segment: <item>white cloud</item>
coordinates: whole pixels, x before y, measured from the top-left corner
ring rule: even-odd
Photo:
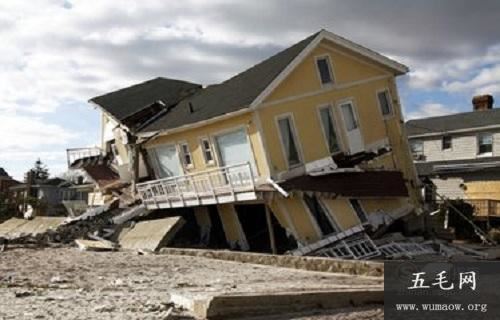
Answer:
[[[406,116],[406,120],[409,120],[421,118],[433,117],[446,115],[459,112],[458,108],[451,108],[439,103],[427,103],[410,112]]]

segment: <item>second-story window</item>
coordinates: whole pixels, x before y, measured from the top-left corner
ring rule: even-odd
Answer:
[[[329,56],[321,56],[323,57],[318,57],[316,60],[316,65],[319,73],[321,84],[324,85],[333,84],[333,81],[334,82],[332,69],[330,61]]]
[[[202,138],[201,141],[201,145],[205,161],[208,164],[213,164],[214,162],[214,158],[212,148],[210,142],[208,138]]]
[[[491,154],[493,150],[493,138],[492,134],[488,133],[478,134],[478,154],[480,155],[487,154]]]
[[[383,117],[387,117],[393,114],[393,110],[392,103],[390,97],[389,91],[388,90],[378,91],[377,96]]]
[[[423,157],[424,155],[424,150],[423,141],[419,140],[415,140],[417,141],[411,141],[410,146],[412,154],[414,158],[415,159],[419,159]]]
[[[281,140],[287,163],[289,167],[291,167],[300,164],[301,162],[297,145],[296,136],[293,126],[292,121],[290,116],[289,116],[278,119],[278,123]]]
[[[450,136],[443,136],[442,139],[442,150],[452,149],[452,137]]]
[[[194,166],[193,165],[192,157],[191,155],[188,144],[187,143],[184,143],[180,144],[181,151],[181,155],[183,163],[186,168]]]
[[[340,149],[337,137],[335,130],[334,120],[332,114],[331,106],[324,106],[319,111],[323,132],[328,146],[329,152],[333,154],[340,151]]]

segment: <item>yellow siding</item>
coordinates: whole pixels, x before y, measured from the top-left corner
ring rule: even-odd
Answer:
[[[264,135],[266,140],[271,166],[275,171],[279,172],[287,170],[286,162],[281,147],[277,125],[275,120],[277,116],[288,113],[293,115],[300,146],[302,150],[305,162],[309,162],[329,156],[318,113],[318,106],[331,104],[334,111],[337,132],[341,140],[345,141],[343,133],[343,126],[337,104],[340,101],[352,97],[359,116],[359,122],[365,145],[373,144],[387,137],[385,125],[379,110],[375,92],[379,89],[390,85],[387,79],[374,81],[360,86],[355,86],[341,90],[331,90],[324,93],[258,109]],[[398,122],[396,116],[386,122]]]
[[[259,133],[253,120],[251,113],[242,115],[200,127],[176,133],[160,136],[147,144],[146,147],[153,147],[157,145],[168,144],[177,144],[181,142],[187,142],[194,161],[194,167],[188,170],[184,169],[186,174],[209,169],[215,167],[215,165],[206,165],[200,142],[200,138],[205,137],[210,137],[214,150],[214,157],[217,157],[213,137],[224,132],[228,132],[233,129],[238,129],[245,128],[249,136],[251,147],[253,151],[258,172],[257,174],[266,177],[269,173],[266,162],[263,148],[259,137]]]
[[[231,247],[235,247],[236,244],[239,244],[240,248],[247,250],[248,248],[247,242],[234,206],[235,205],[229,204],[222,205],[218,205],[217,208],[223,227],[226,238]]]
[[[311,217],[309,213],[305,207],[303,202],[301,198],[295,197],[289,198],[281,198],[278,200],[288,213],[296,231],[297,236],[302,243],[308,243],[316,241],[320,239],[317,231],[314,227],[312,223]]]
[[[342,198],[332,199],[328,199],[322,198],[321,200],[327,207],[331,215],[333,215],[335,220],[339,225],[342,230],[348,229],[360,224],[360,222],[356,214],[350,204],[348,199]]]
[[[473,182],[469,181],[466,183],[466,187],[465,194],[467,199],[483,199],[500,200],[500,181],[477,181]]]
[[[325,55],[329,55],[333,67],[333,71],[336,84],[341,85],[355,81],[359,81],[369,78],[390,74],[377,68],[361,62],[345,53],[341,53],[337,50],[343,51],[333,44],[325,41],[323,43],[335,48],[335,51],[321,46],[316,47],[303,61],[303,62],[294,69],[284,82],[279,85],[265,101],[267,102],[302,94],[317,91],[321,89],[321,85],[316,67],[316,57]]]

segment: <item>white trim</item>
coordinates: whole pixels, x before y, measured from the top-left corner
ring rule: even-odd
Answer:
[[[331,103],[325,103],[317,106],[316,111],[319,123],[320,123],[321,129],[326,147],[327,151],[329,155],[340,153],[344,150],[344,144],[340,135],[338,131],[339,125],[336,119],[337,117],[334,109],[334,105]],[[321,111],[324,109],[328,109],[331,118],[334,131],[337,141],[339,148],[339,150],[332,153],[329,149],[329,144],[328,137],[326,132],[326,128],[324,128],[323,122],[321,116]]]
[[[319,223],[316,219],[313,214],[310,210],[306,202],[305,201],[304,196],[302,196],[301,195],[300,200],[310,220],[314,230],[315,230],[317,235],[319,239],[321,239],[326,235],[322,233],[320,226],[319,228]]]
[[[319,95],[336,90],[340,90],[368,83],[385,79],[389,79],[391,77],[388,75],[382,75],[373,77],[341,84],[335,84],[322,88],[318,90],[312,91],[297,95],[293,95],[285,97],[280,99],[262,103],[257,108],[263,108],[279,104],[298,100]]]
[[[265,98],[269,96],[277,87],[308,55],[323,39],[329,40],[340,46],[359,54],[364,57],[368,58],[393,70],[398,74],[404,74],[409,71],[408,67],[384,56],[378,53],[337,35],[325,30],[321,30],[318,34],[287,66],[259,95],[250,105],[252,109],[263,102]]]
[[[408,137],[409,139],[418,138],[432,137],[437,136],[449,134],[462,133],[466,133],[471,132],[475,133],[479,131],[488,130],[500,129],[500,125],[496,124],[495,125],[491,125],[478,127],[469,128],[453,130],[448,131],[436,132],[427,133],[423,134],[409,135]],[[433,130],[430,127],[429,130]]]
[[[375,92],[376,103],[377,103],[380,114],[383,120],[387,120],[393,118],[395,114],[394,107],[394,102],[393,104],[392,96],[388,87],[384,87],[377,90]],[[387,94],[386,100],[387,99],[389,104],[390,110],[389,114],[384,115],[381,104],[380,105],[379,93],[383,93]]]
[[[336,82],[336,77],[333,66],[332,60],[329,54],[327,53],[326,53],[314,56],[315,67],[317,76],[321,87],[324,88],[329,88],[333,86]],[[323,84],[322,81],[321,77],[321,73],[318,66],[318,61],[323,59],[326,59],[327,63],[327,65],[331,80],[331,81],[332,82]]]
[[[286,112],[288,113],[283,113],[275,116],[275,126],[278,132],[279,139],[283,157],[287,166],[288,170],[304,165],[304,157],[301,145],[301,142],[298,137],[298,133],[296,127],[293,112]],[[283,119],[290,119],[290,128],[292,132],[292,135],[295,141],[294,142],[297,149],[298,154],[300,162],[298,164],[290,165],[287,152],[284,143],[282,135],[279,124],[279,121]]]

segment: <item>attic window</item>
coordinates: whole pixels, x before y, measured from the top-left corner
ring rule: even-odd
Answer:
[[[320,79],[322,85],[334,84],[333,83],[333,76],[332,69],[330,61],[329,56],[324,56],[316,58],[316,64]]]

